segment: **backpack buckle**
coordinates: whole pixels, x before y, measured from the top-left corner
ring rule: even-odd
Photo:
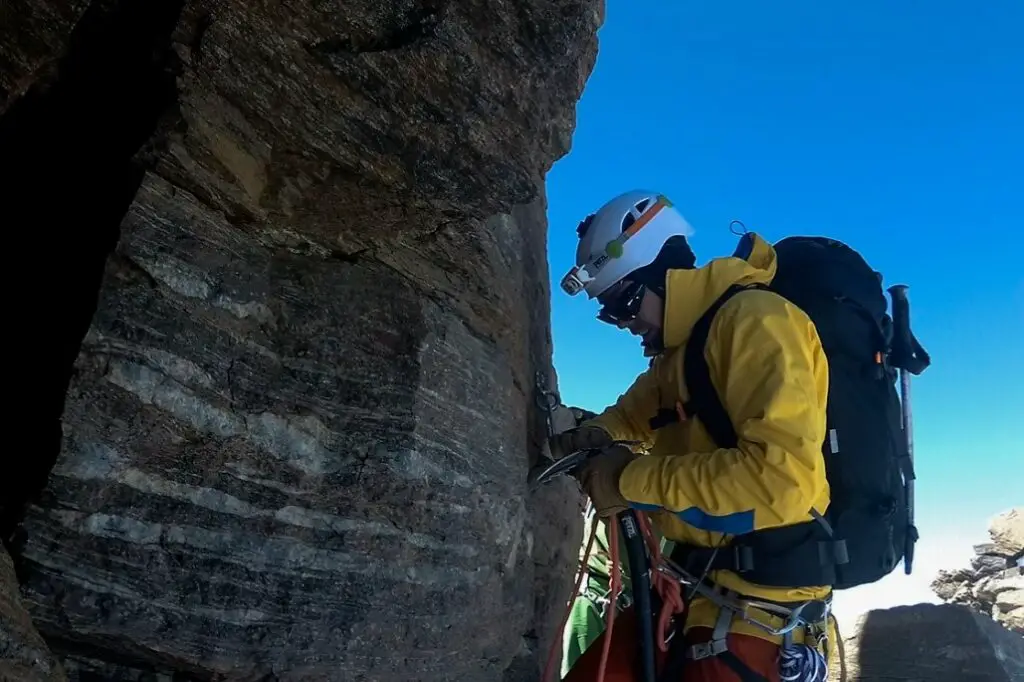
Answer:
[[[836,566],[848,564],[850,560],[847,544],[845,539],[835,539],[833,540],[818,542],[819,558],[821,566]]]

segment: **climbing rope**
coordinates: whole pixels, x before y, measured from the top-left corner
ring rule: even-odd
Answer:
[[[596,682],[603,682],[608,660],[618,600],[622,587],[621,580],[621,570],[619,564],[619,532],[617,520],[613,517],[611,523],[607,524],[609,529],[609,543],[610,561],[612,565],[610,584],[610,606],[606,614],[606,628]]]
[[[617,601],[622,587],[618,545],[618,523],[608,523],[611,572],[609,587],[609,607],[606,612],[605,632],[598,674],[595,682],[603,682],[610,650],[611,636],[614,626]],[[587,573],[587,566],[596,536],[598,524],[595,518],[578,571],[578,575],[572,595],[566,606],[566,610],[549,651],[541,682],[550,682],[556,653],[560,648],[568,620],[571,614],[574,599],[579,592],[583,580]]]
[[[838,661],[840,672],[840,677],[838,682],[847,682],[847,672],[845,652],[845,648],[839,626],[838,619],[832,614],[831,621],[834,628],[834,637],[837,649]]]
[[[656,644],[661,652],[668,652],[670,639],[669,630],[672,618],[685,612],[685,604],[683,599],[681,583],[657,569],[663,561],[659,544],[652,531],[650,521],[646,514],[638,511],[637,519],[643,536],[647,544],[651,562],[651,582],[661,601],[661,608],[658,615],[656,635]]]
[[[637,511],[636,516],[651,559],[651,581],[661,600],[662,605],[658,617],[656,636],[656,644],[663,653],[668,651],[670,637],[669,629],[672,618],[685,610],[680,582],[656,569],[662,561],[661,551],[646,514]],[[609,606],[605,615],[605,629],[598,672],[595,682],[603,682],[608,660],[618,601],[622,588],[622,579],[619,558],[619,525],[615,516],[607,520],[610,561]],[[575,586],[548,656],[541,682],[550,682],[556,652],[562,641],[575,598],[587,573],[587,568],[598,526],[595,520],[583,555],[581,559]]]
[[[577,578],[563,618],[550,648],[542,678],[542,682],[550,682],[552,668],[556,653],[560,648],[566,625],[571,615],[573,603],[587,574],[588,561],[596,538],[597,524],[593,523],[584,553],[579,565]]]
[[[780,682],[826,682],[828,677],[828,663],[822,653],[815,648],[804,644],[793,644],[782,647],[780,655],[779,670]]]

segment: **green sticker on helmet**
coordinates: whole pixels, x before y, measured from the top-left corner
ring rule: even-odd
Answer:
[[[606,246],[605,252],[611,259],[617,259],[623,255],[623,245],[617,240],[611,240]]]

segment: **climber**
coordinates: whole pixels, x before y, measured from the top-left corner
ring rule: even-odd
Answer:
[[[679,544],[671,558],[687,565],[686,548],[714,548],[731,536],[803,523],[826,511],[830,497],[821,445],[826,435],[826,406],[829,378],[828,363],[814,325],[802,310],[774,292],[754,290],[727,299],[714,316],[704,349],[709,374],[738,435],[736,447],[719,447],[705,422],[694,415],[682,377],[686,343],[697,322],[735,284],[755,288],[771,283],[777,269],[775,248],[754,233],[744,235],[735,254],[698,268],[687,238],[693,233],[688,223],[664,196],[642,190],[617,196],[579,224],[576,264],[561,284],[570,295],[583,292],[600,303],[599,319],[637,335],[652,364],[614,404],[576,428],[552,436],[550,446],[555,458],[587,448],[605,448],[576,474],[601,519],[631,508],[647,512],[664,537]],[[709,598],[693,595],[667,658],[660,654],[662,667],[684,661],[675,681],[780,680],[780,647],[800,644],[821,653],[810,626],[777,636],[748,620],[780,624],[785,620],[769,609],[738,613]],[[785,606],[810,601],[828,605],[832,586],[812,583],[777,588],[747,581],[736,571],[720,568],[704,576],[723,593]],[[632,627],[614,629],[605,682],[634,679]],[[599,647],[592,644],[564,679],[593,680]],[[611,445],[613,440],[640,441],[637,450]],[[817,620],[825,623],[827,607]]]

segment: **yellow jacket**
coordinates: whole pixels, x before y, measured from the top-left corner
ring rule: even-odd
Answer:
[[[714,317],[705,352],[713,384],[733,422],[739,441],[737,449],[718,449],[696,417],[652,431],[647,421],[662,408],[672,409],[688,400],[683,379],[684,346],[695,323],[710,305],[733,284],[769,284],[777,271],[774,247],[753,234],[749,256],[720,258],[698,269],[670,271],[667,276],[663,335],[665,349],[616,403],[588,423],[603,427],[614,439],[642,441],[649,453],[627,466],[620,479],[620,492],[634,507],[646,511],[667,539],[705,547],[718,546],[724,536],[809,521],[811,507],[823,514],[830,501],[821,446],[826,432],[827,361],[815,328],[804,312],[773,292],[753,290],[731,298]],[[734,572],[722,570],[708,576],[717,584],[745,595],[779,602],[824,598],[831,589],[820,585],[797,589],[758,586],[745,581]],[[713,626],[718,607],[706,600],[694,600],[686,627]],[[779,641],[736,618],[732,630]]]

